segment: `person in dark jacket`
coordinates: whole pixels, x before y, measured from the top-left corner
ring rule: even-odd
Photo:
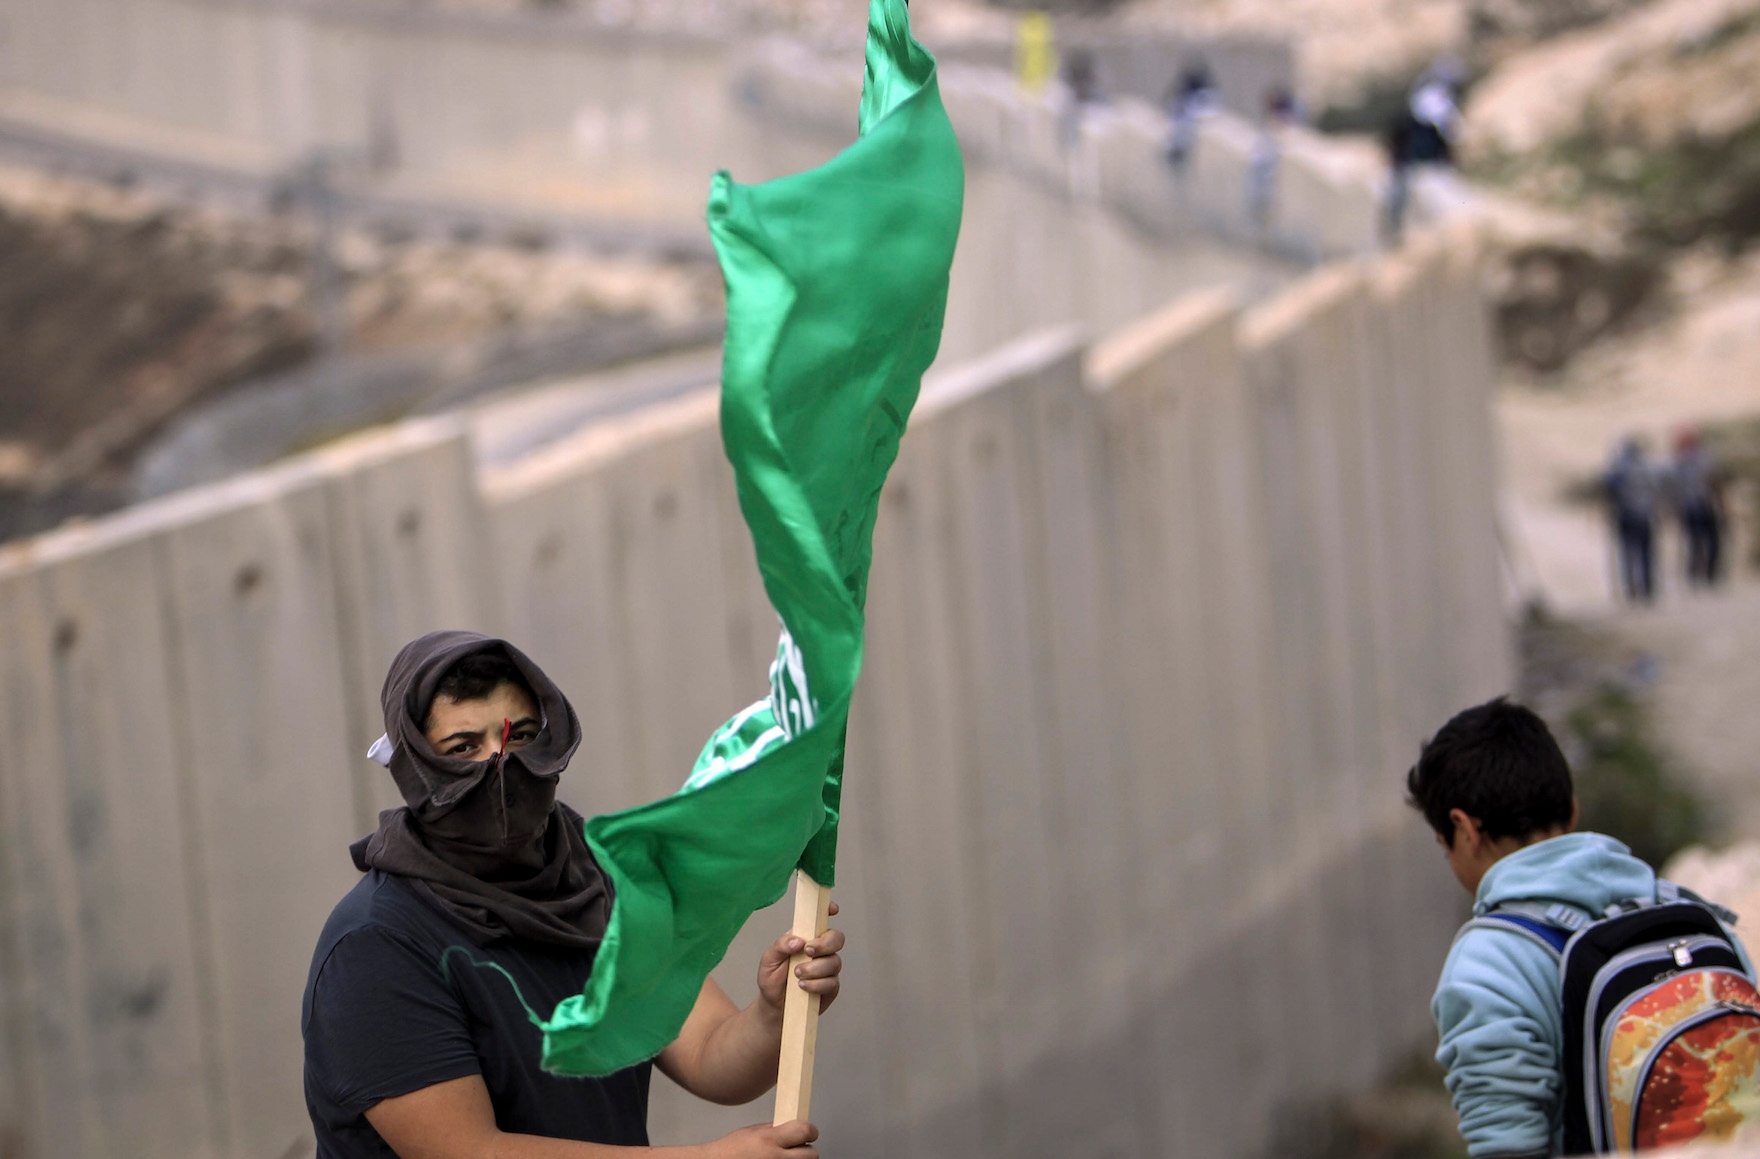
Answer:
[[[1169,125],[1165,155],[1170,165],[1177,170],[1182,169],[1195,147],[1200,121],[1215,114],[1222,106],[1207,66],[1201,61],[1193,61],[1169,88],[1162,101]]]
[[[1659,479],[1647,456],[1642,440],[1633,435],[1623,440],[1601,483],[1617,544],[1621,587],[1627,600],[1636,603],[1649,603],[1655,598],[1654,548],[1655,526],[1659,496]]]
[[[1457,96],[1463,77],[1459,63],[1446,59],[1430,69],[1384,132],[1383,141],[1389,165],[1389,182],[1383,224],[1384,240],[1396,246],[1402,237],[1411,202],[1414,171],[1420,167],[1450,167],[1454,160],[1454,143],[1460,120]]]
[[[1720,581],[1724,516],[1721,479],[1715,461],[1696,428],[1688,428],[1678,435],[1675,454],[1667,476],[1667,490],[1686,542],[1686,578],[1690,587],[1713,587]]]

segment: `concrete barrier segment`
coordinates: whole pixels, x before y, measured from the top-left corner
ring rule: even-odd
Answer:
[[[1461,612],[1437,613],[1450,605],[1443,585],[1457,581],[1463,567],[1469,572],[1494,562],[1495,544],[1479,523],[1450,516],[1447,460],[1460,445],[1488,436],[1490,380],[1482,377],[1465,390],[1478,413],[1466,416],[1452,406],[1451,397],[1462,390],[1459,321],[1426,313],[1427,281],[1439,274],[1440,240],[1427,231],[1411,237],[1406,248],[1378,264],[1374,277],[1375,312],[1387,367],[1388,409],[1398,416],[1392,445],[1398,477],[1389,495],[1399,497],[1402,547],[1395,557],[1401,569],[1405,653],[1399,662],[1405,674],[1403,711],[1408,718],[1405,765],[1416,757],[1417,741],[1433,733],[1454,711],[1512,686],[1514,671],[1505,617],[1467,608],[1470,624],[1455,623]],[[1472,311],[1483,309],[1476,287],[1467,296]],[[1398,882],[1401,891],[1420,887],[1421,878]],[[1439,926],[1447,922],[1448,911],[1436,911]],[[1475,358],[1466,364],[1485,368],[1490,365]]]
[[[1084,146],[1089,155],[1088,164],[1097,186],[1097,192],[1110,210],[1157,237],[1174,238],[1197,227],[1191,192],[1169,165],[1165,155],[1167,128],[1164,119],[1147,106],[1131,105],[1117,109],[1103,120],[1084,126]]]
[[[829,1112],[852,1124],[868,1117],[861,1106],[877,1095],[897,1111],[893,1123],[880,1126],[889,1139],[962,1103],[985,1087],[996,1066],[994,1038],[986,1029],[994,1023],[995,987],[985,974],[993,953],[985,902],[974,887],[983,864],[974,837],[981,814],[973,780],[960,774],[966,762],[964,639],[958,628],[947,530],[952,496],[942,477],[959,432],[918,407],[881,501],[869,588],[867,653],[852,715],[847,796],[851,823],[871,829],[875,880],[886,884],[871,895],[875,925],[869,955],[880,1006],[874,1034],[883,1058],[878,1090],[830,1093]],[[978,1154],[997,1128],[993,1111],[948,1116],[949,1151]]]
[[[1381,200],[1378,172],[1357,153],[1347,152],[1317,133],[1297,125],[1280,130],[1278,137],[1280,155],[1276,195],[1278,230],[1286,244],[1323,256],[1375,253],[1380,244]]]
[[[1302,261],[1371,251],[1378,245],[1379,195],[1357,156],[1344,154],[1318,135],[1297,128],[1278,132],[1269,216],[1259,220],[1252,204],[1254,173],[1265,135],[1245,119],[1225,111],[1200,121],[1190,157],[1176,169],[1166,157],[1169,129],[1165,115],[1137,98],[1084,107],[1069,106],[1055,87],[1037,95],[1024,94],[1003,71],[950,62],[941,71],[939,87],[968,157],[1027,179],[1071,199],[1097,202],[1163,237],[1198,228],[1233,241],[1271,248]],[[847,133],[848,69],[827,68],[825,61],[797,44],[779,44],[749,58],[741,72],[741,89],[756,114],[822,133]]]
[[[1213,930],[1230,921],[1230,909],[1265,866],[1281,860],[1261,843],[1274,826],[1262,792],[1267,769],[1226,730],[1249,715],[1261,730],[1275,714],[1250,684],[1269,609],[1246,610],[1259,584],[1240,555],[1240,526],[1229,526],[1236,478],[1207,448],[1228,434],[1230,403],[1239,399],[1240,374],[1235,333],[1237,305],[1229,293],[1191,295],[1101,343],[1089,360],[1090,379],[1105,414],[1110,514],[1108,552],[1117,590],[1109,602],[1110,668],[1121,678],[1109,693],[1121,707],[1115,727],[1123,743],[1139,921],[1142,939],[1133,983],[1144,993],[1175,987],[1190,948],[1177,931],[1186,919]],[[1200,1127],[1222,1081],[1195,1068],[1181,1043],[1194,1033],[1227,1037],[1207,1012],[1155,1013],[1143,1026],[1145,1045],[1160,1075],[1141,1089],[1152,1153],[1180,1152],[1216,1136],[1216,1125]],[[1240,1011],[1235,1034],[1257,1036],[1262,1013],[1245,996],[1240,977],[1216,981],[1215,999]],[[1241,631],[1241,612],[1256,621]]]
[[[24,935],[20,891],[26,867],[19,855],[23,848],[19,835],[22,786],[16,783],[20,775],[13,758],[0,758],[0,1136],[16,1147],[40,1135],[35,1113],[40,1079],[29,1041],[28,971],[24,955]],[[23,589],[28,582],[15,576],[0,579],[0,626],[9,642],[7,661],[0,683],[0,728],[12,735],[11,719],[18,698],[17,685],[24,678],[21,642],[26,638],[19,629],[18,601],[29,598]]]
[[[1336,384],[1352,373],[1351,305],[1360,288],[1360,275],[1351,267],[1332,267],[1315,274],[1242,319],[1241,338],[1248,381],[1257,397],[1263,442],[1262,476],[1268,521],[1276,663],[1294,767],[1285,770],[1287,790],[1293,790],[1292,825],[1283,838],[1298,848],[1354,840],[1364,816],[1357,787],[1364,717],[1359,670],[1373,658],[1359,654],[1352,619],[1365,593],[1357,583],[1355,529],[1346,460],[1350,450]],[[1353,1045],[1360,1034],[1350,1015],[1365,1005],[1354,991],[1363,965],[1361,939],[1352,935],[1358,888],[1321,917],[1317,910],[1292,933],[1311,960],[1331,962],[1329,970],[1297,973],[1291,980],[1290,999],[1297,1008],[1316,1010],[1315,1036],[1293,1046],[1290,1080],[1297,1085],[1326,1070],[1332,1041]]]
[[[1085,359],[1078,358],[1020,390],[1028,421],[1032,555],[1029,559],[1043,661],[1035,673],[1046,733],[1053,826],[1065,856],[1057,878],[1062,905],[1072,916],[1057,969],[1080,986],[1089,999],[1064,1010],[1060,1042],[1099,1045],[1130,1022],[1135,1005],[1142,951],[1134,942],[1142,912],[1136,904],[1136,844],[1118,838],[1120,823],[1134,813],[1130,777],[1140,768],[1121,728],[1128,689],[1115,612],[1126,581],[1120,573],[1120,531],[1111,465],[1112,432],[1103,398],[1083,381]],[[1141,1082],[1128,1068],[1104,1068],[1072,1077],[1069,1089],[1105,1123],[1096,1144],[1128,1154],[1145,1149],[1148,1126],[1136,1117]],[[1163,760],[1159,771],[1200,781],[1213,766],[1207,744],[1194,743],[1191,768]],[[1069,1147],[1080,1147],[1079,1139],[1066,1134]]]
[[[1220,289],[1189,294],[1136,322],[1111,333],[1095,343],[1088,354],[1083,377],[1089,389],[1102,394],[1121,389],[1156,389],[1183,369],[1181,356],[1189,353],[1187,344],[1225,321],[1231,329],[1240,307],[1239,296],[1230,290]]]
[[[592,472],[643,446],[716,427],[719,410],[719,385],[687,392],[675,399],[587,425],[565,439],[547,445],[532,454],[484,469],[481,479],[485,500],[492,508],[513,503]]]
[[[1453,699],[1448,670],[1433,660],[1448,653],[1447,629],[1436,609],[1445,606],[1438,560],[1443,526],[1433,458],[1436,453],[1434,411],[1435,337],[1426,330],[1428,319],[1417,305],[1432,241],[1421,234],[1408,238],[1408,244],[1371,268],[1372,336],[1382,349],[1378,357],[1385,369],[1383,406],[1389,415],[1391,467],[1399,485],[1384,500],[1394,503],[1396,523],[1395,589],[1404,606],[1402,631],[1405,708],[1425,737],[1442,723]]]
[[[344,656],[335,585],[335,544],[322,475],[290,475],[258,501],[169,527],[157,538],[158,569],[165,587],[174,685],[179,691],[180,765],[185,775],[198,868],[191,902],[206,916],[225,1109],[235,1151],[283,1153],[310,1132],[304,1116],[297,1015],[311,948],[332,904],[357,878],[346,848],[359,834],[356,795],[347,772],[363,758],[350,748]]]
[[[1443,231],[1444,258],[1440,278],[1449,312],[1445,326],[1452,343],[1449,364],[1454,374],[1446,395],[1453,407],[1451,424],[1459,462],[1457,483],[1464,537],[1493,545],[1459,561],[1466,590],[1464,598],[1476,618],[1489,617],[1494,609],[1512,621],[1511,612],[1520,612],[1516,590],[1505,585],[1507,546],[1499,526],[1496,502],[1500,477],[1498,436],[1491,409],[1499,374],[1490,305],[1482,280],[1485,245],[1483,228],[1469,217],[1451,222]],[[1516,669],[1513,633],[1486,633],[1474,639],[1472,693],[1481,699],[1513,687]]]
[[[79,1004],[77,974],[68,960],[78,945],[70,943],[66,927],[71,910],[65,868],[71,856],[53,831],[46,833],[30,818],[41,789],[40,778],[29,774],[33,765],[50,771],[61,766],[61,750],[52,721],[55,710],[49,622],[42,612],[38,577],[31,571],[16,569],[0,578],[0,632],[4,633],[5,682],[0,687],[0,724],[12,738],[0,762],[0,903],[4,903],[5,990],[4,994],[6,1069],[11,1082],[5,1096],[8,1129],[25,1145],[55,1144],[71,1153],[86,1153],[96,1142],[98,1126],[90,1092],[85,1089],[89,1040]],[[54,1057],[45,1058],[40,1039],[61,1045]],[[52,876],[44,871],[52,864],[63,871]]]
[[[966,741],[954,774],[972,784],[978,807],[971,832],[978,846],[977,887],[986,899],[986,943],[980,950],[979,1034],[990,1060],[989,1079],[999,1094],[1000,1114],[986,1148],[1018,1153],[1034,1146],[1043,1132],[1059,1130],[1050,1111],[1055,1092],[1033,1081],[1032,1061],[1055,1049],[1063,1011],[1043,997],[1059,984],[1057,933],[1042,917],[1058,907],[1057,885],[1071,853],[1054,831],[1050,728],[1038,690],[1047,661],[1030,567],[1033,550],[1032,484],[1018,384],[1079,366],[1080,349],[1070,344],[1061,358],[1047,359],[1022,375],[998,376],[985,388],[964,394],[959,405],[931,411],[934,424],[947,430],[950,446],[939,471],[949,497],[946,547],[954,627],[962,658],[957,707]],[[1029,859],[1014,851],[1035,850]]]
[[[988,354],[951,367],[935,367],[925,376],[917,406],[912,416],[912,431],[949,409],[963,404],[990,391],[1002,389],[1022,378],[1037,374],[1079,355],[1084,339],[1081,327],[1055,326],[1036,331],[1004,344]]]
[[[195,828],[183,766],[188,746],[180,718],[185,709],[168,666],[167,590],[157,571],[157,543],[136,538],[58,560],[3,582],[14,595],[2,633],[9,643],[7,727],[17,764],[0,772],[18,807],[6,840],[20,859],[19,949],[29,965],[24,985],[12,995],[24,1008],[27,1050],[38,1076],[40,1137],[67,1145],[68,1153],[164,1156],[220,1153],[228,1134],[219,1096],[215,1004],[202,916],[191,903]]]
[[[400,424],[384,435],[347,440],[316,455],[325,472],[325,498],[334,537],[334,568],[345,677],[357,831],[366,833],[376,825],[378,812],[403,804],[390,775],[363,755],[384,730],[379,691],[392,659],[405,643],[433,630],[456,628],[500,634],[500,572],[477,484],[473,450],[461,417],[446,417]]]
[[[1457,287],[1450,283],[1447,238],[1432,232],[1417,255],[1421,273],[1401,305],[1420,313],[1416,325],[1428,338],[1429,362],[1424,371],[1424,398],[1427,405],[1431,465],[1427,477],[1433,491],[1436,520],[1445,533],[1436,538],[1435,572],[1444,610],[1445,648],[1464,662],[1448,670],[1442,719],[1467,705],[1509,689],[1506,682],[1491,683],[1475,658],[1485,655],[1485,640],[1468,627],[1477,608],[1477,594],[1487,588],[1495,592],[1497,559],[1494,518],[1494,493],[1475,496],[1474,435],[1489,439],[1489,427],[1473,432],[1463,394],[1489,400],[1489,384],[1470,381],[1475,361],[1462,357],[1463,319]],[[1480,405],[1488,423],[1488,402]]]

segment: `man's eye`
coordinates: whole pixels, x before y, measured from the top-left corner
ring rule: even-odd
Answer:
[[[471,745],[461,742],[448,750],[447,755],[461,756],[471,751]]]

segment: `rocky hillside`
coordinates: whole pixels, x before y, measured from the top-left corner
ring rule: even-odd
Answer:
[[[176,415],[241,383],[299,366],[332,349],[343,354],[458,347],[492,335],[537,334],[647,318],[662,327],[718,316],[720,284],[712,265],[548,252],[529,244],[440,244],[344,232],[321,250],[311,225],[297,217],[235,219],[92,183],[0,169],[0,315],[6,352],[0,370],[0,537],[38,528],[68,514],[107,508],[126,498],[126,473],[132,454]]]
[[[1475,89],[1467,109],[1465,148],[1471,172],[1534,201],[1562,208],[1616,228],[1640,243],[1673,248],[1712,240],[1733,251],[1760,237],[1760,0],[1660,0],[1614,21],[1539,45],[1502,63]]]

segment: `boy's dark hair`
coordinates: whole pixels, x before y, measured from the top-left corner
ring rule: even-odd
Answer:
[[[435,688],[434,700],[444,697],[458,701],[487,698],[502,684],[510,684],[522,691],[536,703],[537,697],[516,665],[502,651],[485,651],[470,654],[456,661],[441,677]],[[428,709],[431,714],[433,700]]]
[[[1418,761],[1407,774],[1408,801],[1452,849],[1454,826],[1449,813],[1457,808],[1479,821],[1490,838],[1521,837],[1570,823],[1573,809],[1573,785],[1568,763],[1544,721],[1531,710],[1500,697],[1456,714],[1423,747]]]

